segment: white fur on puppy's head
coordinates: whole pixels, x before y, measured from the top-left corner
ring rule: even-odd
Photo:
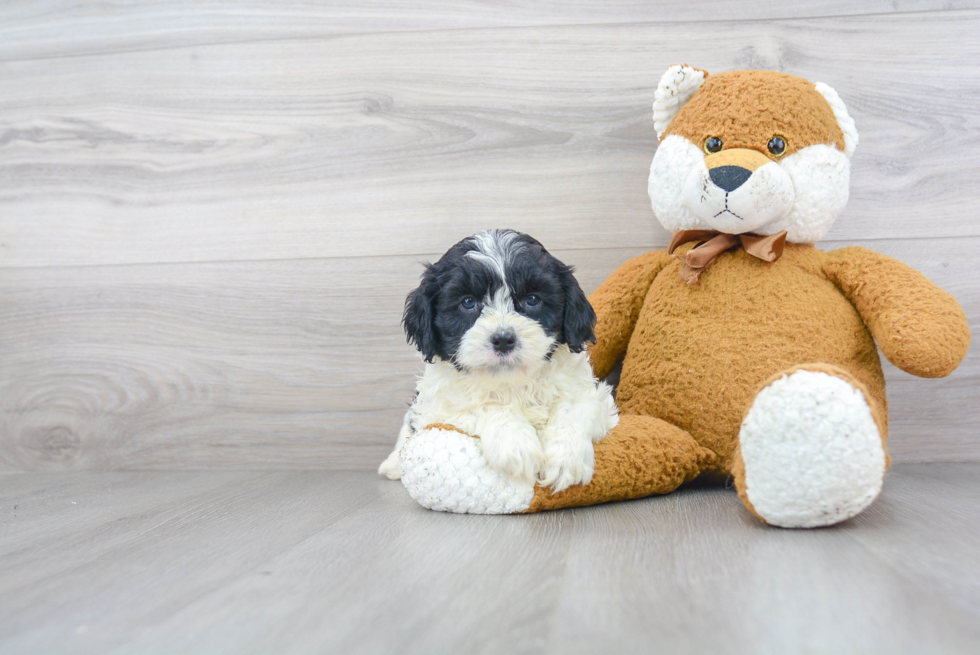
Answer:
[[[767,235],[786,230],[789,243],[812,243],[824,237],[847,202],[849,193],[850,157],[859,141],[854,123],[837,93],[825,84],[813,84],[789,75],[759,71],[742,71],[710,77],[694,68],[671,66],[659,85],[654,106],[655,125],[661,140],[651,166],[648,188],[654,214],[667,230],[705,229],[734,234],[751,233]],[[773,109],[766,99],[778,95],[787,116],[772,116]],[[770,147],[778,137],[785,145],[785,151],[776,155]],[[755,160],[744,170],[732,159]],[[802,120],[814,120],[814,126],[798,123]],[[679,129],[672,127],[676,120],[684,123]],[[815,106],[820,117],[813,119]]]

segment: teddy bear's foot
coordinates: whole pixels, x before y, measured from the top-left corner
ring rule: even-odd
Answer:
[[[713,452],[699,445],[689,433],[662,420],[649,416],[620,414],[618,425],[604,438],[594,444],[594,471],[590,483],[574,485],[558,492],[547,486],[537,486],[528,511],[533,512],[596,504],[669,493],[717,464],[717,457]]]
[[[589,484],[577,484],[557,493],[550,487],[519,481],[488,465],[477,439],[466,434],[449,425],[435,424],[408,438],[400,452],[401,481],[411,496],[425,508],[458,513],[496,514],[534,512],[595,504],[667,493],[692,480],[707,468],[718,465],[715,454],[699,445],[688,433],[659,419],[646,416],[620,416],[620,423],[605,438],[594,444],[595,466],[593,478]]]
[[[887,463],[887,457],[873,407],[860,383],[843,370],[826,364],[795,368],[767,384],[756,397],[743,422],[740,433],[740,457],[733,468],[739,493],[748,508],[767,523],[783,527],[815,527],[832,525],[855,516],[871,504],[880,492]]]
[[[400,452],[401,479],[410,496],[424,507],[438,511],[481,514],[506,514],[523,512],[529,508],[534,495],[535,486],[533,481],[519,481],[500,471],[490,467],[482,452],[477,439],[448,426],[436,427],[430,426],[407,439]]]

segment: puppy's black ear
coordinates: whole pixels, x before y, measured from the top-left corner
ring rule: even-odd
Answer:
[[[587,342],[595,343],[594,329],[596,322],[596,315],[588,300],[574,276],[572,267],[562,265],[559,274],[565,297],[565,302],[562,343],[567,344],[572,352],[578,353],[583,351]]]
[[[423,355],[425,361],[431,363],[437,349],[437,338],[434,326],[434,302],[438,287],[432,265],[427,264],[420,286],[409,294],[406,300],[403,318],[403,324],[408,343],[414,344]]]

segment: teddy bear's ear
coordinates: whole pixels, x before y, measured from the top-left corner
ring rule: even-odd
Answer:
[[[670,66],[662,77],[656,91],[653,106],[654,125],[660,139],[676,114],[701,86],[708,75],[706,71],[683,64]]]
[[[844,135],[845,147],[844,151],[848,158],[852,156],[858,144],[859,139],[854,120],[850,115],[843,101],[834,89],[828,85],[823,83],[816,83],[815,88],[827,101],[830,105],[834,113],[838,124]]]

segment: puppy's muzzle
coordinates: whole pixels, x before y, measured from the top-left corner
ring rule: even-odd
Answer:
[[[517,340],[517,336],[513,329],[506,328],[495,332],[490,339],[493,346],[494,351],[500,354],[505,355],[513,351],[516,346]]]

